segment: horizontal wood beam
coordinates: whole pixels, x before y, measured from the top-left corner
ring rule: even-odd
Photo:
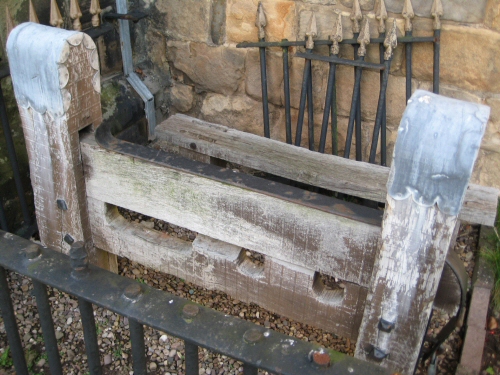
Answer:
[[[307,206],[201,176],[163,166],[124,155],[104,150],[95,143],[94,134],[82,138],[81,146],[88,197],[125,208],[181,226],[221,241],[269,255],[276,259],[321,272],[361,286],[367,286],[371,276],[377,246],[380,236],[380,226],[357,221]]]
[[[385,202],[387,191],[386,186],[389,174],[389,168],[311,151],[266,138],[243,132],[220,125],[210,123],[187,116],[178,114],[169,118],[157,127],[157,142],[161,148],[164,142],[271,174],[330,190],[380,202]],[[469,184],[465,199],[459,218],[468,222],[492,226],[496,216],[496,209],[499,193],[498,189]]]
[[[243,302],[254,303],[271,311],[287,317],[337,334],[345,338],[356,340],[363,313],[368,289],[355,284],[344,282],[345,289],[333,296],[326,291],[320,291],[315,285],[315,271],[304,268],[266,256],[263,265],[256,266],[245,258],[246,251],[240,247],[228,244],[199,234],[194,243],[175,238],[163,232],[149,229],[138,223],[130,222],[122,217],[115,206],[88,198],[89,215],[95,244],[109,252],[132,260],[166,273],[171,274],[205,288],[222,291]]]

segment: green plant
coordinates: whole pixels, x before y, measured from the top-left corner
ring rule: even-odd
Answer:
[[[492,239],[493,244],[493,248],[487,247],[483,250],[482,254],[484,258],[491,266],[493,270],[495,282],[493,289],[493,294],[492,298],[493,306],[496,310],[500,310],[500,234],[500,203],[497,207],[497,220],[495,224],[494,231],[494,235]]]
[[[146,281],[145,280],[141,278],[137,278],[137,281],[142,284],[146,284]]]
[[[119,346],[114,350],[113,355],[118,359],[122,357],[122,350],[121,345],[117,345]]]
[[[11,357],[9,355],[10,351],[10,347],[8,346],[7,346],[4,352],[0,357],[0,367],[7,368],[9,368],[13,366],[13,362]]]
[[[491,375],[495,375],[495,371],[492,367],[488,367],[485,371],[486,373]]]
[[[96,322],[96,331],[97,335],[100,335],[102,332],[102,330],[98,322]]]

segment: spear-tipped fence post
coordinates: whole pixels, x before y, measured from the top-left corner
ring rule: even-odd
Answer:
[[[385,39],[386,35],[386,23],[388,16],[385,3],[385,0],[379,0],[377,5],[376,18],[379,24],[378,27],[379,37]],[[385,100],[382,109],[382,123],[380,132],[382,145],[381,150],[381,165],[386,165],[386,102]],[[379,43],[379,51],[380,63],[383,64],[385,63],[384,54],[385,52],[383,43]],[[384,79],[384,71],[380,71],[380,87],[384,86],[383,85]]]
[[[80,9],[80,7],[78,3],[78,0],[71,0],[70,3],[70,17],[73,21],[73,29],[77,31],[81,31],[82,27],[80,19],[82,17],[82,13]]]
[[[6,20],[5,18],[6,26],[6,35],[8,36],[13,29],[14,29],[16,25],[11,14],[9,9],[7,5],[6,7]]]
[[[34,6],[32,0],[30,0],[29,3],[29,21],[35,23],[40,23]]]
[[[50,7],[50,23],[53,27],[62,28],[62,26],[64,22],[58,6],[56,0],[51,0]]]
[[[412,94],[412,47],[412,43],[406,43],[405,49],[406,51],[406,101],[408,101]],[[411,0],[405,0],[402,15],[405,20],[405,36],[410,37],[412,36],[412,28],[413,30],[412,20],[415,16],[412,5]]]
[[[101,24],[100,14],[101,12],[100,4],[99,0],[91,0],[90,7],[90,14],[92,14],[92,17],[91,22],[93,27],[99,27]]]
[[[268,99],[267,76],[266,47],[259,47],[260,57],[261,83],[263,107],[264,136],[267,138],[270,138],[270,130],[269,107]],[[255,25],[258,29],[259,38],[260,42],[265,42],[265,28],[267,24],[267,20],[262,3],[263,2],[259,2],[256,19]]]
[[[434,46],[434,53],[433,86],[433,92],[438,94],[439,92],[440,58],[440,46],[441,24],[441,18],[444,14],[443,8],[441,0],[435,0],[431,9],[431,14],[434,18],[434,35],[435,39]]]

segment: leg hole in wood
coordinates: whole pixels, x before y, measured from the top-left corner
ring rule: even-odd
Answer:
[[[106,204],[106,218],[108,223],[113,221],[120,217],[131,223],[139,225],[147,229],[169,234],[172,237],[191,242],[196,239],[197,233],[188,229],[145,215],[124,208],[109,204]]]
[[[264,277],[264,267],[265,257],[263,254],[253,251],[245,249],[242,249],[239,255],[238,260],[238,268],[240,271],[242,273],[253,278],[259,278]]]
[[[313,282],[313,290],[315,294],[317,300],[324,303],[332,305],[337,305],[341,304],[344,298],[345,292],[345,285],[342,281],[337,278],[317,272],[315,272]]]

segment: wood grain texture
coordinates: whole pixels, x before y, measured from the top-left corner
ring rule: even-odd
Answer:
[[[286,178],[343,193],[381,202],[385,201],[389,168],[379,166],[315,152],[233,129],[178,114],[168,119],[156,127],[158,143],[175,145],[214,157],[222,159]],[[490,226],[494,224],[499,193],[497,189],[470,184],[467,190],[465,200],[460,215],[461,220]]]
[[[102,120],[100,101],[99,69],[96,48],[91,38],[85,34],[56,29],[36,24],[23,24],[12,33],[9,39],[9,57],[14,88],[21,116],[30,163],[30,172],[34,193],[37,221],[42,244],[67,253],[70,247],[63,239],[68,234],[76,241],[84,241],[93,263],[101,265],[107,265],[101,261],[106,257],[93,247],[86,203],[85,184],[80,152],[79,131],[89,125],[98,125]],[[68,210],[60,210],[57,205],[57,200],[65,200]]]
[[[421,207],[410,198],[403,201],[396,201],[388,195],[382,233],[382,248],[375,262],[373,279],[366,305],[356,349],[356,357],[370,359],[370,354],[374,346],[388,354],[382,365],[406,374],[412,374],[426,330],[428,320],[443,268],[456,221],[456,217],[443,214],[433,207]],[[381,332],[378,327],[381,318],[395,323],[395,329],[390,333]]]
[[[240,247],[228,244],[199,234],[193,243],[180,240],[162,232],[148,229],[140,224],[128,222],[119,213],[115,206],[89,198],[89,210],[95,244],[109,252],[125,257],[160,271],[171,274],[203,287],[224,292],[241,301],[257,304],[280,315],[330,331],[347,338],[356,339],[362,316],[367,289],[353,283],[346,283],[343,295],[339,298],[328,298],[325,293],[319,294],[313,287],[315,271],[301,267],[266,256],[263,267],[257,267],[245,258],[245,252]]]
[[[374,256],[380,234],[380,227],[358,222],[319,210],[202,177],[160,166],[153,163],[106,151],[96,145],[92,134],[81,143],[88,197],[122,207],[181,226],[216,239],[265,254],[277,259],[322,272],[362,286],[367,286],[371,275]]]

